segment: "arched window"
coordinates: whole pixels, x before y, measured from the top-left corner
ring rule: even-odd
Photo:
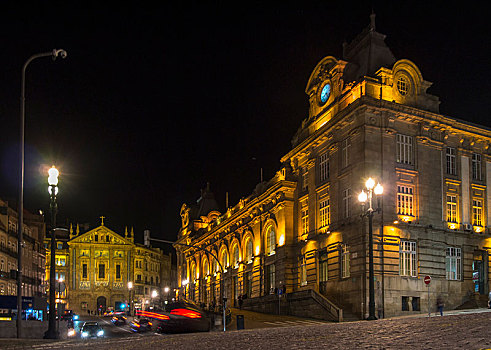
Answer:
[[[267,255],[271,255],[275,253],[276,243],[276,237],[274,227],[275,226],[271,225],[267,228],[266,233],[266,253]]]
[[[223,270],[224,268],[225,270],[228,266],[228,254],[226,249],[224,249],[222,253],[221,262]]]
[[[239,261],[239,249],[238,244],[235,244],[232,251],[232,257],[233,267],[236,268],[238,267]]]
[[[248,238],[246,242],[245,249],[245,260],[247,263],[252,261],[253,257],[253,246],[252,239],[250,238]]]
[[[212,264],[211,262],[212,269],[211,273],[215,274],[218,270],[218,266],[217,261],[214,257],[210,258],[212,259]]]
[[[190,283],[193,283],[196,278],[196,267],[194,261],[191,265],[190,276]]]
[[[208,260],[205,260],[203,264],[203,277],[207,276],[209,273],[209,265]]]

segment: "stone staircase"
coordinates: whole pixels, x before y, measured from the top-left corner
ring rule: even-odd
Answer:
[[[324,296],[313,290],[306,290],[289,293],[280,297],[276,295],[269,295],[260,297],[244,299],[243,309],[258,312],[281,315],[288,315],[300,317],[311,318],[339,322],[343,322],[343,310]]]

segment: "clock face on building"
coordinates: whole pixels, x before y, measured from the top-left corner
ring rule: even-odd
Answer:
[[[326,103],[329,98],[331,90],[331,87],[329,83],[328,83],[324,85],[321,91],[320,98],[321,103]]]

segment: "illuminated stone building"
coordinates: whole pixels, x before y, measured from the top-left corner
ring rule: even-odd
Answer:
[[[426,92],[432,84],[424,79],[416,64],[407,59],[396,59],[385,43],[385,35],[377,33],[373,14],[370,25],[350,43],[343,46],[343,59],[326,56],[314,68],[305,89],[310,105],[308,113],[292,140],[293,149],[281,158],[282,167],[271,180],[259,184],[254,192],[223,212],[205,203],[213,202],[210,190],[205,190],[196,205],[181,207],[182,226],[178,236],[178,276],[182,294],[208,304],[213,298],[220,303],[220,282],[229,300],[236,300],[239,295],[247,294],[244,308],[269,312],[277,312],[278,298],[270,295],[271,291],[286,289],[285,313],[302,314],[301,307],[311,317],[330,318],[365,318],[368,313],[368,224],[357,198],[369,177],[382,184],[381,211],[374,214],[374,262],[376,311],[379,317],[428,312],[428,301],[433,309],[436,297],[441,295],[448,309],[479,304],[490,290],[489,256],[491,249],[491,191],[486,190],[491,183],[491,132],[489,128],[439,114],[439,98]],[[430,294],[422,278],[431,275]],[[215,263],[214,255],[219,259],[224,271]]]
[[[128,310],[128,303],[132,309],[144,307],[152,302],[152,292],[156,291],[159,297],[163,295],[166,284],[170,279],[170,255],[166,255],[158,248],[135,243],[133,229],[129,232],[126,228],[124,235],[120,235],[105,226],[102,218],[101,225],[82,234],[77,224],[75,232],[71,226],[68,239],[66,240],[57,234],[56,265],[57,274],[64,277],[67,290],[56,298],[61,302],[66,303],[66,307],[80,313],[97,312],[103,312],[109,310]]]
[[[44,220],[42,215],[36,215],[24,210],[24,219],[23,238],[24,238],[22,268],[23,276],[22,295],[28,297],[45,297],[45,257],[43,243],[45,232]],[[17,233],[18,221],[17,211],[11,208],[8,202],[0,200],[0,295],[17,295],[17,280],[16,275],[18,259],[18,237]]]

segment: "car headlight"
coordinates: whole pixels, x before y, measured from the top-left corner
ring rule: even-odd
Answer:
[[[104,335],[104,331],[102,330],[101,330],[97,332],[97,336],[103,336]]]
[[[78,315],[74,315],[73,318],[74,320],[78,320],[79,318],[79,316]]]
[[[68,331],[68,336],[70,337],[75,335],[76,333],[74,329],[72,329]]]
[[[83,337],[87,337],[88,336],[88,332],[82,332],[81,336]]]

